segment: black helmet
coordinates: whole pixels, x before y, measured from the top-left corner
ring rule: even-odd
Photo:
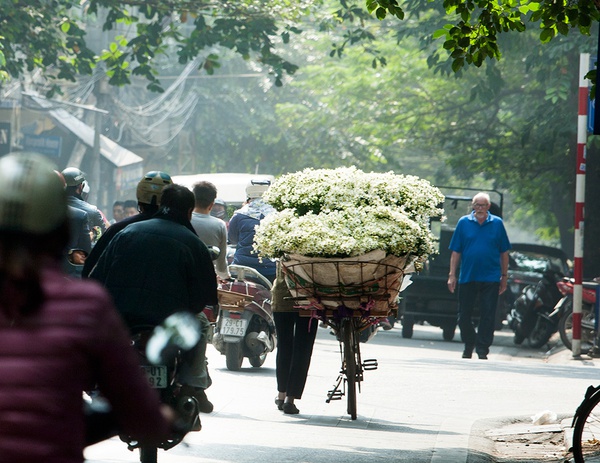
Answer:
[[[85,175],[80,169],[73,167],[67,167],[61,172],[65,180],[67,187],[77,186],[81,184],[86,180]]]

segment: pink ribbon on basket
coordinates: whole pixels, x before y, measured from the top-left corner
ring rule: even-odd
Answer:
[[[313,320],[316,319],[321,320],[321,319],[317,314],[318,310],[322,310],[321,307],[314,302],[310,302],[310,304],[308,305],[300,305],[294,306],[295,308],[307,310],[308,308],[311,311],[310,318],[308,325],[308,331],[310,332],[312,325]]]

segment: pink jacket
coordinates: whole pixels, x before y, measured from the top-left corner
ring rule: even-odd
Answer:
[[[93,281],[67,280],[58,267],[51,266],[42,271],[46,301],[40,311],[29,317],[19,320],[11,320],[0,297],[0,462],[83,463],[84,431],[82,408],[82,391],[91,389],[96,382],[111,403],[125,434],[153,439],[165,438],[169,427],[160,414],[158,396],[148,385],[139,367],[136,354],[130,346],[128,334],[106,291]]]

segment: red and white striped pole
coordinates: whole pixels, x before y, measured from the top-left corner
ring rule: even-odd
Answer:
[[[588,134],[587,129],[587,112],[589,93],[588,85],[585,75],[589,72],[590,55],[584,52],[580,57],[578,119],[577,142],[576,175],[575,204],[574,259],[573,319],[573,328],[572,353],[573,357],[579,357],[581,353],[581,337],[583,262],[584,224],[586,157],[586,147]]]

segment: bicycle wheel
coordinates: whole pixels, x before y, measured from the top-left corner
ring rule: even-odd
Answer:
[[[357,416],[356,391],[357,367],[357,336],[354,327],[352,318],[343,318],[341,325],[341,338],[343,345],[344,372],[346,377],[347,411],[352,420],[356,420]]]
[[[600,393],[598,388],[589,387],[584,400],[578,408],[573,428],[573,455],[575,463],[581,463],[587,461],[600,461],[600,405]]]

